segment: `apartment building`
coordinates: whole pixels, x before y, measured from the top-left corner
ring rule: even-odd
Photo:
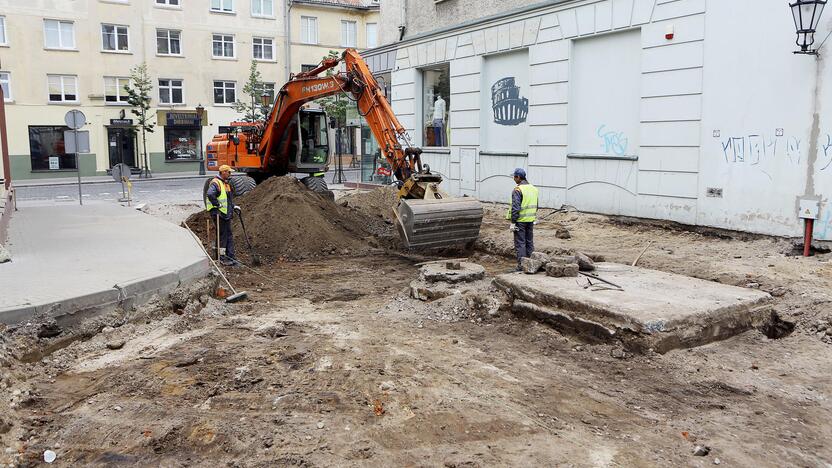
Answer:
[[[131,68],[145,61],[153,84],[151,107],[157,126],[147,139],[148,164],[153,173],[198,170],[203,147],[220,126],[240,117],[231,107],[235,101],[248,99],[241,94],[254,60],[271,90],[286,77],[284,8],[279,0],[42,0],[38,1],[0,0],[0,82],[5,94],[12,179],[20,179],[74,176],[76,168],[75,155],[66,153],[63,138],[65,112],[71,109],[81,109],[87,116],[91,153],[79,155],[81,175],[101,175],[118,162],[142,168],[142,143],[135,130],[135,117],[131,114],[125,90]],[[200,122],[196,110],[200,105],[205,109]]]
[[[509,175],[514,167],[526,167],[531,182],[540,188],[539,205],[554,208],[569,205],[585,211],[648,218],[782,236],[802,236],[805,216],[814,216],[814,239],[832,241],[832,115],[829,59],[832,54],[832,16],[827,9],[818,19],[814,54],[800,53],[790,2],[749,0],[716,1],[694,0],[386,0],[382,5],[382,45],[364,54],[373,71],[391,83],[392,108],[423,152],[422,160],[447,177],[443,186],[453,194],[506,203],[513,183]]]
[[[291,21],[289,25],[291,71],[295,73],[312,69],[332,50],[340,51],[346,48],[366,49],[378,46],[380,0],[291,0],[289,4]]]

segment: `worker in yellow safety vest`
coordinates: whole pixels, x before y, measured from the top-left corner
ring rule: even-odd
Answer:
[[[536,219],[538,207],[538,189],[526,180],[526,173],[524,169],[518,168],[513,171],[512,176],[516,184],[511,197],[511,204],[506,214],[506,219],[511,221],[510,230],[513,234],[518,264],[517,271],[521,270],[520,262],[522,258],[531,256],[534,251],[533,236],[533,230]]]
[[[209,214],[220,234],[219,249],[219,259],[222,264],[228,266],[236,266],[238,262],[235,256],[231,226],[234,211],[240,212],[241,208],[233,204],[233,189],[229,182],[231,175],[231,168],[227,165],[222,165],[219,169],[219,175],[212,179],[206,192],[205,205]]]

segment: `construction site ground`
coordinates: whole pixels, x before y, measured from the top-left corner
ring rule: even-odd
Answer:
[[[99,319],[93,333],[60,346],[41,360],[19,361],[26,346],[46,348],[53,342],[32,336],[34,323],[6,331],[0,358],[2,397],[0,461],[28,465],[40,464],[47,449],[56,452],[58,466],[102,465],[205,466],[712,466],[829,466],[832,461],[832,333],[832,266],[829,253],[798,257],[790,240],[712,231],[696,231],[681,226],[566,211],[543,210],[535,232],[537,250],[574,249],[604,257],[607,262],[631,263],[644,250],[639,266],[771,292],[779,319],[796,324],[791,334],[753,330],[723,341],[664,354],[623,352],[616,343],[588,342],[510,313],[499,290],[487,288],[479,295],[495,301],[441,299],[431,303],[409,298],[409,284],[417,277],[419,257],[398,254],[385,242],[316,248],[314,255],[290,259],[272,245],[264,266],[226,270],[233,284],[249,293],[249,301],[226,305],[194,290],[173,301],[160,299],[140,309]],[[513,269],[511,235],[503,218],[504,206],[488,205],[477,250],[464,256],[484,266],[490,277]],[[150,211],[170,219],[183,209],[157,206]]]

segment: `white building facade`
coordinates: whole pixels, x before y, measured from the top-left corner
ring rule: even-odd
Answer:
[[[801,236],[804,225],[798,213],[801,200],[818,201],[820,209],[813,233],[818,240],[832,240],[832,66],[832,41],[822,47],[818,56],[795,55],[795,30],[788,2],[779,0],[553,0],[430,31],[395,30],[396,36],[382,35],[382,41],[397,41],[367,52],[368,61],[379,76],[390,77],[392,108],[424,151],[423,160],[446,177],[445,188],[455,194],[506,203],[513,185],[509,175],[515,167],[525,167],[531,182],[539,187],[541,206],[571,205],[583,211],[649,218],[781,236]],[[825,14],[818,29],[816,48],[832,28],[832,9]],[[424,8],[451,8],[456,0],[425,2]],[[382,3],[382,23],[400,12],[386,12]]]

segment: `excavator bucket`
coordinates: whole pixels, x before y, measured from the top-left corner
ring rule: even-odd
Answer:
[[[461,247],[470,247],[478,237],[483,215],[483,210],[479,201],[474,198],[457,198],[425,199],[401,199],[395,211],[399,233],[406,248],[422,250]]]

